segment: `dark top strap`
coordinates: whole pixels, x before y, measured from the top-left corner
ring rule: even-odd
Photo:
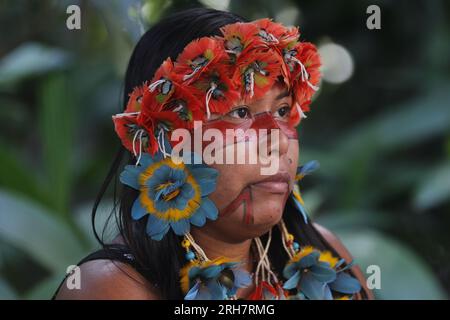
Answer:
[[[86,262],[96,260],[105,260],[118,261],[130,265],[140,273],[141,269],[136,263],[134,257],[125,246],[107,246],[109,247],[102,248],[94,252],[89,254],[75,265],[80,266]],[[61,287],[66,280],[68,276],[67,274],[62,281],[53,295],[51,300],[54,300]]]

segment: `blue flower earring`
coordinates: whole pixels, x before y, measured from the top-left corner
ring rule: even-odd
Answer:
[[[210,260],[203,251],[195,242],[190,232],[190,224],[201,227],[206,223],[206,219],[216,220],[218,216],[218,209],[208,197],[215,189],[218,171],[204,164],[194,152],[185,155],[177,161],[171,157],[165,157],[166,152],[157,152],[153,157],[146,153],[141,155],[137,165],[127,165],[120,176],[120,181],[140,192],[132,207],[131,214],[133,219],[139,220],[148,215],[146,228],[147,234],[154,240],[160,241],[171,228],[176,235],[185,236],[180,245],[187,250],[185,257],[188,262],[180,271],[180,283],[186,300],[211,299],[216,300],[235,299],[237,290],[242,287],[248,286],[251,282],[251,275],[240,267],[240,263],[231,261],[223,256]],[[166,144],[166,150],[170,150],[170,146]]]
[[[358,280],[354,278],[344,271],[351,267],[352,263],[343,266],[345,260],[336,258],[329,251],[321,251],[311,246],[305,246],[301,247],[299,243],[295,241],[293,234],[289,233],[283,220],[281,220],[279,225],[285,250],[289,257],[289,260],[283,270],[283,275],[286,280],[283,285],[283,289],[288,290],[296,290],[296,294],[288,296],[289,299],[329,300],[334,299],[351,299],[353,295],[361,290],[361,286]],[[301,214],[305,222],[308,223],[308,218],[300,192],[298,184],[295,184],[292,196],[296,207]],[[306,163],[305,165],[298,167],[296,177],[297,182],[315,170],[319,168],[319,163],[314,160]]]
[[[183,235],[190,231],[190,224],[200,227],[204,225],[207,219],[216,220],[218,215],[218,211],[215,205],[207,196],[215,190],[218,171],[204,164],[195,164],[195,160],[188,164],[176,161],[169,157],[164,158],[162,154],[158,152],[153,157],[148,154],[143,154],[138,165],[127,165],[120,176],[120,181],[141,192],[132,207],[132,218],[138,220],[148,215],[147,232],[150,237],[155,240],[161,240],[170,228],[178,235]]]
[[[319,161],[313,160],[308,162],[304,165],[297,168],[296,176],[295,178],[296,182],[299,182],[301,180],[307,175],[318,169],[320,166]],[[303,218],[305,223],[308,223],[308,216],[304,206],[304,202],[301,196],[300,190],[298,184],[296,183],[293,190],[292,194],[292,198],[296,207],[301,214]]]

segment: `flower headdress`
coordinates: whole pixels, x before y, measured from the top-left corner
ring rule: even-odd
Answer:
[[[193,121],[209,119],[212,113],[223,115],[229,112],[238,99],[247,100],[263,96],[277,80],[285,84],[293,98],[294,106],[289,123],[297,123],[305,114],[320,81],[320,59],[315,45],[299,41],[300,32],[297,27],[286,27],[269,19],[261,19],[250,22],[239,22],[221,27],[221,35],[198,38],[189,43],[173,62],[169,57],[157,69],[152,79],[135,88],[131,93],[124,112],[113,116],[115,129],[124,147],[136,157],[136,164],[126,166],[120,177],[122,183],[140,192],[132,207],[131,217],[136,220],[147,218],[146,230],[150,238],[159,242],[171,229],[176,235],[183,236],[182,246],[186,251],[187,264],[180,271],[180,284],[186,299],[235,299],[237,290],[250,284],[251,276],[240,268],[240,264],[223,257],[210,260],[190,234],[190,225],[203,226],[208,219],[215,220],[218,216],[218,209],[208,197],[216,188],[217,171],[197,160],[197,154],[183,154],[183,159],[171,158],[171,133],[178,128],[193,129]],[[283,228],[283,243],[291,258],[283,275],[289,278],[284,287],[271,270],[267,254],[271,238],[264,246],[259,238],[254,239],[260,260],[255,273],[257,289],[250,295],[250,299],[285,299],[291,297],[288,291],[296,286],[301,297],[314,298],[319,297],[304,289],[310,282],[299,278],[299,273],[304,271],[305,259],[314,261],[306,266],[330,274],[325,282],[327,286],[321,297],[329,298],[332,288],[347,295],[356,290],[354,283],[349,284],[345,276],[337,276],[337,269],[343,262],[326,265],[322,253],[299,252],[299,246]],[[307,223],[306,214],[300,194],[297,189],[293,194],[294,202]],[[299,179],[314,169],[314,165],[306,165],[297,171]]]
[[[320,59],[316,48],[313,44],[299,41],[300,32],[297,27],[286,27],[267,18],[249,22],[239,22],[227,25],[220,29],[222,35],[198,38],[189,43],[178,56],[176,60],[166,59],[157,70],[152,80],[134,89],[130,96],[125,112],[113,116],[116,131],[124,146],[137,157],[144,152],[154,155],[158,150],[165,154],[162,139],[165,134],[169,135],[174,128],[191,128],[194,121],[208,119],[212,113],[227,114],[238,99],[244,100],[263,96],[278,78],[290,89],[295,107],[291,114],[292,118],[306,117],[304,112],[308,111],[312,96],[317,91],[320,78]]]

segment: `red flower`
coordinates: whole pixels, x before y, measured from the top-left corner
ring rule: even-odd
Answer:
[[[144,92],[146,87],[146,83],[143,84],[145,85],[135,87],[131,93],[130,92],[129,97],[127,105],[125,109],[125,113],[129,113],[138,112],[141,110],[142,101]]]
[[[121,113],[123,114],[118,114],[112,117],[114,122],[115,130],[118,136],[121,140],[123,146],[128,150],[136,156],[142,152],[147,152],[153,154],[157,151],[158,145],[155,136],[143,126],[139,124],[138,119],[139,113]]]
[[[193,126],[193,121],[198,120],[204,120],[204,111],[202,108],[202,104],[193,93],[193,88],[184,86],[175,82],[174,83],[174,91],[170,98],[166,101],[156,110],[148,110],[148,112],[144,106],[141,116],[154,118],[157,124],[162,126],[166,131],[170,131],[176,128],[182,128],[191,129]]]
[[[263,18],[252,22],[257,25],[260,29],[258,33],[259,37],[268,45],[276,45],[279,43],[279,39],[288,32],[288,29],[280,23],[273,22],[272,19],[267,18]]]
[[[159,138],[162,133],[170,135],[175,128],[192,129],[194,120],[203,120],[206,114],[214,113],[225,114],[241,98],[245,100],[262,97],[280,76],[292,94],[295,108],[291,111],[290,124],[297,124],[308,110],[310,102],[320,80],[320,59],[316,48],[312,44],[299,42],[299,31],[297,27],[287,27],[266,18],[247,23],[238,22],[221,27],[222,36],[205,37],[199,38],[189,43],[173,63],[170,58],[166,59],[156,71],[152,81],[135,88],[130,94],[125,112],[113,117],[116,131],[125,147],[135,154],[145,151],[153,154],[158,150]]]
[[[154,127],[155,131],[160,124],[168,131],[178,127],[191,128],[193,120],[202,120],[205,112],[201,110],[201,103],[194,95],[193,88],[189,88],[181,83],[181,76],[175,72],[174,66],[169,58],[158,69],[151,83],[145,91],[143,96],[142,109],[139,119],[140,123],[145,123],[147,118],[153,119]]]
[[[226,54],[223,48],[223,41],[216,37],[203,37],[192,41],[188,44],[177,58],[174,70],[175,74],[182,75],[182,79],[187,84],[189,84],[197,79],[210,65],[227,58]]]
[[[114,124],[115,130],[122,143],[123,146],[132,153],[136,155],[140,154],[142,152],[148,152],[153,154],[157,149],[156,139],[149,132],[145,126],[138,120],[144,103],[144,96],[148,90],[147,88],[148,84],[146,81],[143,85],[135,87],[129,95],[129,98],[124,113],[117,114],[112,117]]]
[[[200,120],[204,118],[204,113],[201,109],[201,104],[193,94],[179,83],[180,79],[174,72],[174,67],[170,58],[165,60],[156,72],[150,84],[146,83],[142,86],[136,87],[131,94],[127,105],[126,112],[112,117],[115,125],[115,129],[125,148],[137,156],[142,152],[147,152],[153,155],[158,151],[158,143],[157,136],[162,129],[165,132],[169,132],[176,128],[185,128],[190,129],[193,125],[193,120]]]
[[[272,285],[266,281],[261,281],[256,287],[254,291],[249,295],[248,299],[251,300],[264,300],[283,299],[287,297],[288,296],[288,292],[282,288],[280,284],[276,282],[275,286]]]
[[[285,33],[282,34],[279,39],[279,43],[278,48],[283,49],[289,46],[293,47],[292,46],[298,43],[300,35],[300,31],[299,31],[298,27],[289,27],[291,28],[286,28]]]
[[[236,101],[240,98],[239,92],[231,80],[231,66],[217,63],[213,66],[212,66],[199,77],[192,85],[194,87],[193,94],[202,102],[202,106],[204,106],[207,115],[209,118],[210,113],[217,113],[224,114],[228,112]]]
[[[232,59],[236,60],[235,58],[241,54],[245,54],[249,48],[253,48],[257,45],[262,43],[257,35],[258,35],[259,29],[254,23],[249,23],[237,22],[239,23],[230,24],[225,26],[220,29],[222,33],[224,46],[228,53],[230,53]]]
[[[275,51],[269,48],[265,50],[249,50],[246,55],[240,58],[237,64],[235,72],[233,76],[233,81],[241,90],[241,95],[246,100],[249,98],[258,98],[265,94],[272,86],[277,77],[282,74],[280,67],[283,63],[280,55]]]
[[[310,110],[309,106],[311,102],[310,100],[306,101],[302,104],[300,105],[294,98],[293,103],[293,107],[291,110],[289,119],[288,124],[293,127],[296,127],[300,122],[302,118],[306,118],[306,116],[304,113],[309,111]]]
[[[320,57],[316,48],[312,43],[299,43],[294,49],[295,52],[293,56],[292,63],[287,65],[292,67],[291,78],[295,99],[301,106],[312,98],[313,94],[317,91],[321,75],[320,72],[320,68],[321,64]],[[302,111],[309,111],[307,109]]]
[[[165,60],[164,60],[160,67],[157,69],[153,78],[152,82],[156,81],[162,78],[171,78],[175,76],[174,72],[174,65],[170,57],[169,57]]]
[[[177,80],[180,78],[174,73],[174,66],[169,56],[169,58],[165,60],[155,73],[155,75],[150,83],[144,91],[142,101],[143,109],[150,111],[156,111],[160,110],[162,105],[171,97],[175,90],[174,79]]]
[[[299,31],[297,27],[287,28],[285,33],[280,37],[279,42],[276,47],[280,54],[283,58],[282,72],[283,78],[287,87],[291,89],[291,71],[295,70],[292,65],[293,61],[291,59],[292,55],[296,53],[295,48],[299,43]]]
[[[185,92],[183,95],[173,94],[170,100],[162,106],[161,111],[141,110],[141,112],[129,113],[124,113],[113,116],[113,120],[115,127],[115,131],[121,140],[124,147],[136,156],[143,152],[149,153],[153,155],[158,151],[158,142],[157,137],[161,132],[170,134],[175,128],[182,128],[191,129],[193,125],[192,121],[195,117],[200,118],[204,115],[199,108],[190,109],[186,107],[193,102],[198,106],[199,102],[190,94]]]

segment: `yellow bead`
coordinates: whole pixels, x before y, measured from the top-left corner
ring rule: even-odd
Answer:
[[[189,240],[185,239],[184,239],[181,244],[183,248],[187,248],[191,245]]]
[[[287,240],[289,241],[293,241],[294,240],[294,236],[292,234],[288,234],[287,236]]]

